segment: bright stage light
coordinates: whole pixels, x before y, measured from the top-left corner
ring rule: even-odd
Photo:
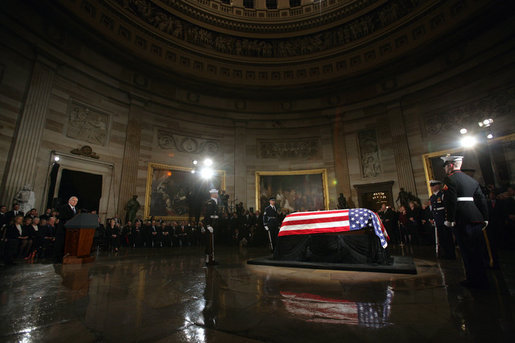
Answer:
[[[493,139],[494,135],[493,137],[493,134],[489,133],[487,136],[488,139]]]
[[[477,143],[477,139],[473,136],[465,136],[461,139],[461,143],[462,147],[467,148],[473,148]]]
[[[210,167],[213,165],[213,161],[211,159],[207,158],[208,159],[205,159],[203,163],[205,165],[203,166]]]
[[[467,133],[469,131],[465,128],[461,128],[463,129],[460,129],[460,132],[462,135]]]
[[[212,178],[214,174],[214,170],[211,168],[204,168],[200,170],[200,175],[202,179],[208,180]]]
[[[193,165],[197,165],[198,163],[198,161],[196,160],[194,160],[192,161]]]
[[[191,173],[194,174],[196,173],[196,170],[192,169],[194,170],[191,170]]]
[[[61,159],[60,158],[59,156],[55,156],[54,159],[55,162],[57,162]]]

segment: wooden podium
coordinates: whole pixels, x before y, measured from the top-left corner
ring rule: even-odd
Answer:
[[[89,263],[94,261],[95,257],[91,255],[91,249],[95,232],[98,225],[98,216],[93,214],[78,214],[67,222],[65,225],[66,231],[65,246],[64,253],[63,264],[76,264]]]

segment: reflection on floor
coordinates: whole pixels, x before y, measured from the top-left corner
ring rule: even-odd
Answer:
[[[501,270],[491,272],[492,289],[488,291],[471,291],[458,286],[464,275],[459,261],[435,261],[430,248],[420,248],[414,252],[418,275],[411,275],[299,269],[247,265],[245,260],[268,254],[265,248],[217,248],[218,266],[207,268],[203,265],[202,247],[176,249],[124,250],[117,255],[101,254],[93,264],[83,265],[21,264],[0,270],[0,341],[11,342],[156,342],[337,342],[349,340],[360,342],[384,341],[407,342],[481,342],[512,341],[515,333],[513,316],[514,296],[509,293],[515,288],[509,276],[515,259],[506,255]]]

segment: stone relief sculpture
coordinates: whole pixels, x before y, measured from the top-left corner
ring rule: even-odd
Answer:
[[[26,215],[35,205],[35,194],[30,184],[26,184],[28,185],[24,185],[22,189],[18,192],[14,198],[15,203],[18,203],[20,206],[20,210],[24,212]]]
[[[320,150],[320,140],[317,138],[309,138],[305,139],[301,139],[283,140],[279,141],[275,140],[272,141],[268,140],[258,140],[258,158],[274,158],[281,159],[279,158],[294,159],[306,159],[314,156],[318,154]]]
[[[123,6],[145,22],[170,35],[177,39],[205,48],[232,55],[269,58],[274,57],[289,57],[306,55],[316,53],[341,46],[369,35],[391,24],[415,9],[422,0],[392,0],[380,6],[374,10],[338,27],[315,34],[285,39],[273,39],[267,40],[242,38],[207,30],[191,23],[183,20],[160,7],[155,3],[149,0],[129,0]]]
[[[194,154],[207,153],[211,155],[215,155],[222,151],[218,140],[210,139],[199,138],[187,136],[180,135],[162,130],[158,130],[158,144],[160,148],[165,149],[175,149],[181,152],[185,152]]]
[[[108,115],[90,108],[86,105],[73,101],[72,101],[69,107],[69,119],[67,131],[67,135],[68,137],[84,141],[92,144],[105,145],[106,143],[108,124]]]
[[[380,161],[379,150],[377,139],[376,130],[363,130],[358,133],[358,142],[360,150],[360,157],[362,170],[362,174],[363,178],[375,177],[382,173],[382,169]]]
[[[79,155],[96,159],[99,159],[99,155],[94,152],[93,151],[91,147],[86,145],[87,146],[83,146],[80,148],[72,149],[70,152],[73,154]]]

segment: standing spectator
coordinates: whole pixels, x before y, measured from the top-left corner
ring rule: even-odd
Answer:
[[[9,220],[7,212],[7,207],[4,205],[0,205],[0,229],[4,228],[9,224],[8,220]]]
[[[152,220],[150,225],[148,229],[149,230],[148,243],[148,247],[152,247],[156,248],[160,247],[160,233],[157,224],[156,220]]]
[[[24,218],[22,229],[22,233],[19,239],[21,239],[21,242],[19,250],[19,257],[21,257],[27,259],[32,247],[32,239],[33,235],[32,218],[28,216]]]
[[[125,246],[132,247],[134,247],[133,226],[131,221],[128,221],[122,230],[122,236],[125,241]]]
[[[32,238],[31,247],[29,253],[27,257],[33,260],[36,255],[37,254],[38,254],[41,249],[41,238],[40,223],[41,221],[39,217],[34,217],[32,220],[31,240]],[[45,222],[46,224],[46,219]]]
[[[23,215],[18,215],[13,218],[13,223],[7,227],[5,239],[6,239],[6,245],[4,255],[4,260],[6,265],[15,265],[14,259],[17,255],[19,247],[21,240],[22,235]]]
[[[389,207],[388,207],[386,203],[383,203],[378,213],[381,219],[390,238],[392,243],[397,244],[399,240],[399,234],[395,220],[395,212]]]
[[[20,209],[20,205],[18,203],[14,203],[16,204],[13,204],[13,209],[10,211],[6,213],[7,219],[7,223],[10,224],[11,224],[11,222],[16,216],[21,215],[23,218],[24,214]]]
[[[421,224],[420,229],[420,239],[423,244],[434,244],[435,240],[434,229],[432,222],[432,215],[429,201],[427,201],[422,204],[422,207],[420,213]]]
[[[45,258],[53,257],[53,251],[55,239],[55,225],[56,217],[50,217],[47,222],[46,226],[42,226],[40,232],[41,237],[42,241],[42,249],[41,256]]]
[[[116,220],[116,219],[113,218],[108,221],[107,229],[106,227],[106,233],[108,238],[109,246],[109,250],[111,250],[115,252],[119,252],[120,242],[120,228]]]
[[[169,222],[163,222],[161,223],[162,243],[163,247],[172,247],[172,236],[171,238],[172,229]]]
[[[135,223],[133,230],[134,241],[134,245],[136,248],[140,248],[144,246],[145,238],[142,226],[142,222],[138,220]]]
[[[414,201],[409,201],[409,209],[407,209],[407,219],[408,217],[407,226],[408,236],[410,244],[420,244],[420,224],[421,220],[420,209]]]
[[[399,210],[398,221],[399,225],[400,235],[400,243],[405,243],[407,244],[409,240],[408,228],[408,220],[407,211],[405,207],[400,205]]]

